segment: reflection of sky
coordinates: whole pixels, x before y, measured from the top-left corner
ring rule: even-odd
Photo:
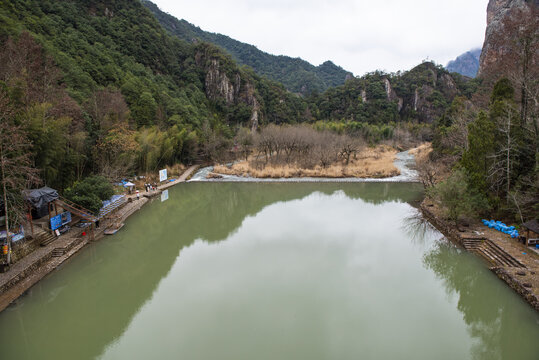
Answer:
[[[348,359],[362,354],[372,358],[401,358],[404,353],[416,359],[464,359],[468,357],[471,342],[461,315],[456,308],[454,299],[448,298],[442,285],[421,263],[422,252],[401,233],[401,220],[410,210],[410,205],[393,202],[374,205],[350,199],[341,190],[331,195],[314,193],[304,199],[272,204],[254,216],[247,217],[239,228],[224,241],[215,243],[199,240],[182,250],[167,277],[162,280],[151,300],[142,307],[121,337],[103,353],[104,359],[149,357],[158,350],[162,358],[211,359],[273,359],[277,358],[312,359]]]
[[[418,211],[411,206],[421,195],[421,185],[404,183],[294,184],[268,183],[188,183],[171,189],[169,202],[154,201],[132,216],[118,234],[90,245],[52,274],[37,284],[13,306],[0,314],[0,359],[71,359],[118,358],[253,359],[278,358],[291,359],[404,358],[403,354],[414,354],[410,358],[449,358],[500,359],[526,359],[538,353],[539,317],[482,265],[446,242],[438,240],[441,236],[437,231],[425,231],[420,220],[409,217]],[[450,354],[439,356],[438,351]]]

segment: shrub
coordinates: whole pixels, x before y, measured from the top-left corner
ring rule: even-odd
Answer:
[[[113,186],[109,183],[107,179],[102,176],[91,176],[93,177],[88,177],[81,181],[77,182],[71,187],[64,192],[64,196],[69,200],[91,211],[92,213],[97,214],[102,206],[102,201],[111,198],[114,193]]]
[[[481,196],[472,192],[469,187],[466,175],[461,169],[455,169],[449,177],[428,190],[429,195],[438,200],[446,210],[446,215],[458,225],[459,218],[463,215],[471,215],[476,211],[480,211],[488,208],[487,203],[483,196]]]

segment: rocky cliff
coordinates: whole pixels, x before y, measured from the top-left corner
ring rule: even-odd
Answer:
[[[250,112],[249,119],[249,126],[256,131],[261,116],[260,111],[260,103],[254,80],[247,74],[242,72],[234,63],[231,59],[225,56],[214,47],[208,44],[201,44],[196,48],[195,57],[195,61],[197,65],[204,72],[204,88],[207,98],[216,103],[226,104],[226,106],[240,106]]]
[[[513,76],[517,73],[539,68],[539,46],[538,42],[539,28],[538,12],[539,0],[490,0],[487,9],[487,25],[484,43],[479,63],[478,76],[491,81],[495,81],[502,76]]]

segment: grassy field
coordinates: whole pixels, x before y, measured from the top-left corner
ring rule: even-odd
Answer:
[[[317,177],[340,178],[348,177],[365,178],[382,178],[400,175],[400,171],[394,166],[394,162],[397,151],[389,146],[381,145],[373,148],[367,148],[356,154],[355,158],[352,157],[348,165],[343,161],[336,162],[326,167],[323,167],[318,165],[312,168],[302,168],[296,164],[288,165],[278,165],[268,164],[262,167],[257,167],[253,165],[254,161],[245,161],[239,162],[231,166],[221,165],[214,166],[214,174],[221,174],[262,178],[281,178],[304,177]]]

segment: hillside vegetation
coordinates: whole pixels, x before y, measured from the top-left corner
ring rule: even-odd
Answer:
[[[27,126],[36,160],[36,166],[41,169],[44,183],[61,189],[87,173],[97,172],[114,178],[135,170],[151,171],[170,163],[191,161],[219,150],[233,134],[237,126],[255,126],[266,121],[279,122],[301,121],[307,106],[301,98],[286,91],[283,86],[260,77],[251,71],[239,68],[229,56],[214,46],[205,43],[191,44],[167,34],[148,10],[136,0],[94,1],[18,0],[0,3],[0,41],[4,44],[0,50],[4,65],[0,71],[3,95],[9,102],[8,106],[20,117],[15,121]]]
[[[162,11],[151,1],[143,0],[143,4],[151,11],[166,30],[179,38],[190,42],[197,40],[208,42],[218,46],[230,54],[239,64],[249,66],[258,74],[281,83],[290,91],[306,95],[315,92],[322,92],[332,87],[344,84],[346,79],[352,77],[352,73],[345,70],[330,61],[325,62],[319,66],[315,66],[299,58],[292,58],[288,56],[278,56],[269,54],[258,49],[255,46],[243,43],[221,34],[207,32],[184,20],[180,20]]]
[[[0,147],[0,157],[13,165],[11,175],[2,178],[14,200],[20,197],[20,189],[12,184],[28,187],[35,186],[35,169],[42,183],[62,192],[88,176],[101,175],[112,181],[179,163],[188,164],[200,160],[214,162],[239,155],[237,148],[253,146],[246,134],[261,134],[268,125],[290,125],[303,124],[323,134],[338,134],[341,139],[359,138],[366,146],[385,142],[396,147],[406,148],[423,141],[433,141],[433,165],[463,166],[467,182],[477,191],[490,191],[490,208],[499,209],[517,204],[523,214],[533,208],[537,177],[537,113],[532,70],[530,57],[523,80],[505,80],[489,101],[492,88],[485,85],[493,82],[451,74],[441,66],[426,61],[407,72],[388,73],[376,72],[352,78],[323,92],[312,91],[307,97],[289,92],[282,84],[257,73],[249,67],[241,66],[219,46],[203,41],[185,41],[169,33],[139,0],[99,0],[90,2],[82,0],[15,0],[0,3],[0,96],[1,144],[8,144],[17,138],[17,146]],[[286,63],[275,66],[303,78],[302,71]],[[340,70],[328,63],[321,66],[327,74],[339,74]],[[514,62],[516,73],[523,73],[519,67],[522,62]],[[15,159],[21,159],[25,166],[19,168]],[[321,149],[310,158],[320,156]]]

